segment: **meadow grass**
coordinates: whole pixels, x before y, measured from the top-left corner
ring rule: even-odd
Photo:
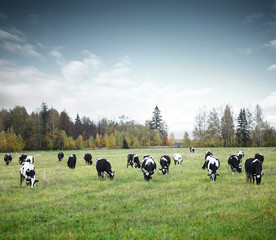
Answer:
[[[202,170],[201,166],[204,161],[205,148],[197,149],[195,153],[190,153],[188,148],[150,148],[146,149],[111,150],[105,149],[70,151],[64,151],[65,157],[62,162],[58,162],[57,155],[59,151],[43,151],[27,152],[35,157],[36,177],[39,181],[32,190],[24,183],[22,187],[19,186],[19,165],[18,160],[20,153],[12,153],[13,159],[9,166],[5,166],[5,161],[0,161],[0,239],[276,239],[275,202],[276,148],[211,148],[212,153],[220,159],[221,165],[216,182],[211,182],[207,170]],[[163,176],[158,169],[150,182],[144,182],[142,170],[126,166],[127,153],[137,153],[141,161],[143,155],[151,154],[160,168],[159,160],[162,155],[166,154],[172,157],[173,153],[180,153],[183,157],[183,165],[176,165],[172,162],[169,175]],[[261,152],[265,158],[263,166],[264,175],[260,186],[247,183],[243,168],[243,173],[233,175],[227,161],[230,154],[236,154],[239,149],[244,151],[243,167],[246,159],[254,156],[256,152]],[[95,159],[100,157],[105,158],[111,162],[115,177],[113,181],[107,179],[99,180],[95,167]],[[77,156],[77,164],[74,170],[68,168],[66,163],[69,155],[74,152]],[[93,165],[86,165],[83,157],[88,151],[93,157]],[[4,159],[4,153],[0,157]]]

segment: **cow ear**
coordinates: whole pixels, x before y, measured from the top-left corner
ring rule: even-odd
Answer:
[[[263,176],[265,174],[263,173],[260,175]]]
[[[163,171],[162,170],[161,167],[159,170]]]

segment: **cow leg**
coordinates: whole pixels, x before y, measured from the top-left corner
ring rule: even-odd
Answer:
[[[22,186],[22,183],[24,179],[24,177],[21,173],[20,176],[20,186]]]

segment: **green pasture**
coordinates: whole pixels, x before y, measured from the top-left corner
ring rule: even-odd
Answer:
[[[64,151],[65,157],[62,162],[58,162],[57,155],[59,151],[46,151],[24,152],[35,157],[36,177],[39,181],[32,190],[25,183],[20,187],[19,167],[18,158],[21,153],[12,153],[13,159],[10,165],[6,166],[4,160],[4,153],[0,153],[0,239],[130,239],[276,239],[276,148],[214,148],[210,149],[216,157],[220,159],[221,165],[216,183],[210,181],[207,170],[202,170],[206,148],[195,149],[195,153],[190,153],[188,148],[151,148],[145,149],[111,150],[107,149]],[[159,170],[153,175],[151,182],[144,182],[142,170],[128,167],[126,163],[128,153],[137,153],[141,161],[143,155],[151,154],[160,168],[159,160],[162,154],[166,154],[172,157],[173,153],[180,153],[183,157],[182,165],[171,164],[169,175],[163,176]],[[262,184],[258,186],[247,183],[244,171],[240,174],[232,174],[227,162],[229,155],[237,153],[239,149],[244,151],[243,167],[246,159],[253,156],[260,151],[264,156]],[[108,159],[111,163],[115,176],[113,182],[108,179],[99,180],[97,174],[94,162],[99,157]],[[76,170],[69,169],[66,164],[68,157],[71,153],[75,153],[77,157]],[[93,165],[89,166],[85,164],[83,157],[85,153],[91,153],[93,157]]]

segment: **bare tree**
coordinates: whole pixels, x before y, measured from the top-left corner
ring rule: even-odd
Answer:
[[[207,114],[205,110],[203,110],[199,109],[199,111],[196,116],[195,119],[195,124],[193,132],[193,136],[196,141],[198,142],[199,146],[203,146],[206,138],[207,122]]]
[[[235,132],[234,127],[233,115],[231,109],[229,105],[226,105],[224,111],[224,113],[221,119],[221,129],[222,137],[224,142],[224,146],[229,146],[233,145],[234,141]]]

